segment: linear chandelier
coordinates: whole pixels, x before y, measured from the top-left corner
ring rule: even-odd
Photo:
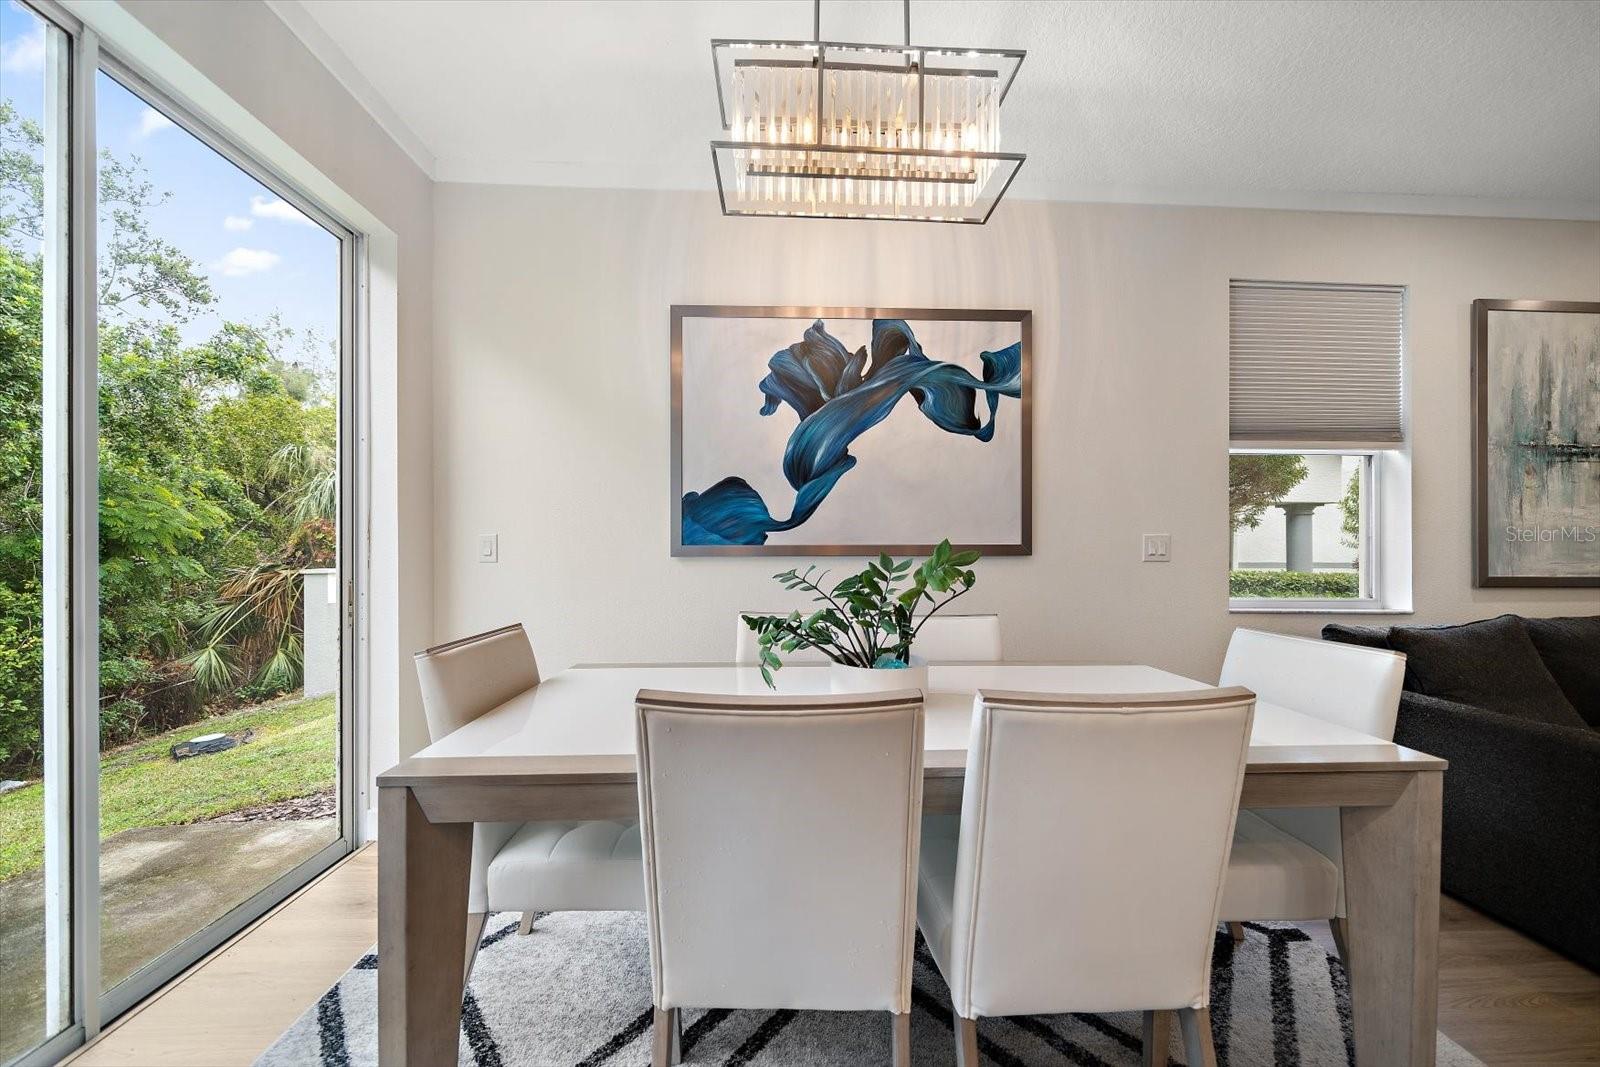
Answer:
[[[1020,50],[970,49],[911,45],[909,0],[904,0],[905,44],[885,45],[827,42],[820,39],[820,0],[815,0],[812,41],[714,39],[711,43],[721,119],[728,138],[710,142],[722,210],[726,215],[986,223],[1027,156],[1000,151],[1000,109],[1026,53]]]

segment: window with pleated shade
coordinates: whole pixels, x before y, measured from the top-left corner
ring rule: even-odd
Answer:
[[[1377,610],[1409,599],[1409,560],[1391,559],[1385,576],[1385,546],[1404,555],[1409,492],[1396,492],[1406,467],[1399,458],[1406,434],[1404,371],[1406,289],[1393,285],[1234,280],[1229,290],[1230,604],[1235,610]]]
[[[1403,347],[1404,343],[1404,288],[1394,286],[1233,281],[1230,286],[1230,333],[1229,390],[1230,438],[1235,442],[1352,447],[1392,447],[1404,437]]]

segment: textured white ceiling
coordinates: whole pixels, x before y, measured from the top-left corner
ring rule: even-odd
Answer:
[[[1029,50],[1003,116],[1004,148],[1029,153],[1013,194],[1033,198],[1600,218],[1600,1],[1370,2],[915,0],[911,34],[917,43]],[[812,6],[804,0],[681,0],[677,2],[485,2],[469,0],[269,0],[285,19],[441,181],[656,188],[712,188],[707,141],[720,134],[708,41],[713,36],[810,38]],[[898,41],[901,15],[896,0],[829,0],[821,10],[825,39]]]

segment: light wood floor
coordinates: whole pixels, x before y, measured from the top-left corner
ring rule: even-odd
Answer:
[[[241,935],[123,1017],[67,1063],[124,1067],[247,1067],[309,1006],[376,942],[377,852],[371,845],[350,856]]]
[[[376,941],[376,846],[363,849],[118,1023],[70,1062],[80,1066],[166,1064],[172,1067],[246,1067]],[[1489,1065],[1600,1065],[1600,976],[1538,945],[1448,897],[1441,908],[1440,1029]]]
[[[1600,975],[1534,942],[1448,896],[1442,900],[1440,955],[1440,1030],[1488,1064],[1545,1065],[1600,1064]]]

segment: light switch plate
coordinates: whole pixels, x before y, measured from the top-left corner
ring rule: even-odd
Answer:
[[[1171,539],[1170,534],[1144,534],[1142,544],[1142,562],[1170,562]]]
[[[481,535],[478,540],[478,547],[477,560],[481,563],[498,563],[498,534],[489,535]]]

